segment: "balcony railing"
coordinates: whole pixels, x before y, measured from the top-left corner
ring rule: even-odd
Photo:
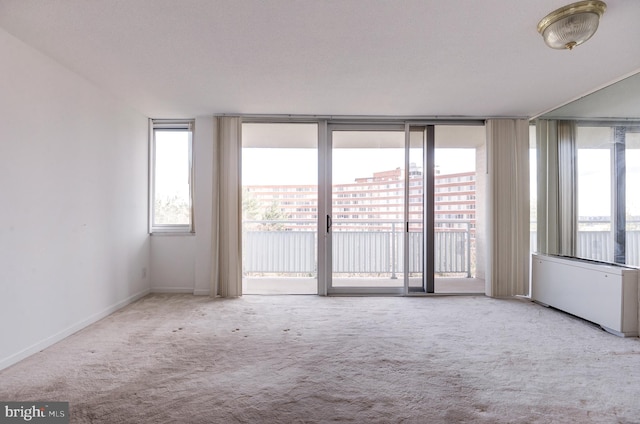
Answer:
[[[612,231],[606,227],[610,226],[610,221],[599,221],[595,222],[587,221],[579,221],[580,226],[577,233],[576,248],[578,257],[606,262],[614,262],[614,251],[613,244],[614,236]],[[626,249],[627,265],[640,266],[640,230],[629,230],[625,232],[626,238]],[[530,234],[530,248],[531,252],[537,252],[537,233],[533,229]],[[636,220],[632,222],[628,221],[628,223],[639,224]],[[594,226],[605,227],[598,229],[593,229]]]
[[[317,237],[315,221],[244,221],[243,234],[243,269],[245,273],[313,274],[317,272]],[[344,221],[334,224],[332,232],[332,261],[333,271],[337,273],[364,274],[387,273],[393,278],[398,273],[404,272],[403,242],[405,233],[403,222],[359,221]],[[440,274],[446,273],[471,275],[473,241],[471,236],[470,223],[465,221],[437,221],[434,235],[435,249],[434,253],[435,273]],[[423,231],[408,232],[409,240],[409,273],[423,273]]]

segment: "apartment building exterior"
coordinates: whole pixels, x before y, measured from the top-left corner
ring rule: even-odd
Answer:
[[[341,229],[384,230],[390,229],[390,223],[404,222],[404,170],[400,168],[376,172],[369,176],[357,178],[351,183],[333,185],[332,213],[334,222],[342,225]],[[260,220],[275,220],[284,221],[280,228],[300,230],[306,228],[313,229],[316,224],[318,191],[316,185],[297,185],[258,185],[244,186],[245,208],[245,221]],[[457,173],[435,175],[434,210],[435,227],[440,228],[466,228],[474,232],[476,221],[476,179],[474,171]],[[409,220],[418,224],[422,221],[422,202],[424,194],[422,170],[412,165],[409,174]]]

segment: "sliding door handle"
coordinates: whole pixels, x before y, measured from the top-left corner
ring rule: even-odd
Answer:
[[[329,233],[330,229],[332,225],[332,220],[330,215],[327,215],[326,228],[327,233]]]

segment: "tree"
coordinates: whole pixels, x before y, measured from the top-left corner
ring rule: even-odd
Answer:
[[[259,203],[253,193],[244,187],[242,197],[242,210],[243,220],[258,220],[260,217],[260,210]]]
[[[263,211],[262,216],[262,221],[286,221],[290,217],[280,209],[279,204],[274,200],[267,209]],[[284,223],[278,222],[266,222],[262,224],[263,230],[272,231],[283,230],[285,227]]]
[[[154,224],[188,224],[190,217],[190,210],[189,203],[182,198],[176,195],[173,195],[155,199],[154,212]]]

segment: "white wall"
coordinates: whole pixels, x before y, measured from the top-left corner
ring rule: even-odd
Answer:
[[[213,142],[216,131],[214,117],[196,117],[194,137],[194,156],[195,188],[194,201],[195,235],[152,235],[151,241],[152,292],[179,292],[192,293],[198,295],[208,295],[210,291],[211,272],[212,220],[213,163],[214,159]]]
[[[150,259],[151,269],[151,287],[153,292],[172,293],[193,293],[195,281],[195,262],[194,258],[195,248],[195,236],[187,234],[173,234],[161,235],[155,234],[151,236],[150,245],[151,255]]]
[[[0,183],[0,370],[78,330],[149,291],[149,241],[147,227],[148,124],[145,116],[125,106],[87,81],[0,29]]]

